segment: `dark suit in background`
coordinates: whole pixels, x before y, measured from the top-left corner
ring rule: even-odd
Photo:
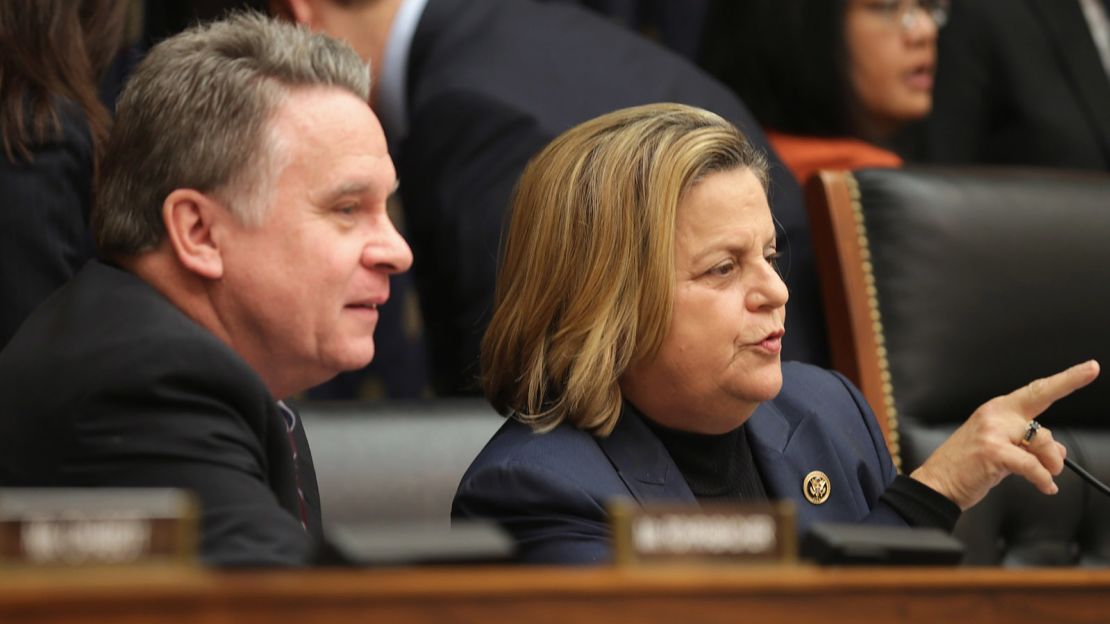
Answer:
[[[145,282],[127,272],[94,260],[35,312],[0,355],[0,402],[5,412],[0,421],[0,486],[165,486],[192,489],[198,496],[203,510],[201,552],[205,563],[266,565],[307,563],[320,530],[319,497],[311,457],[299,421],[291,432],[300,454],[295,466],[284,416],[257,373],[213,334],[199,326]],[[301,526],[298,480],[306,498],[307,530]]]
[[[417,260],[414,265],[432,355],[435,387],[442,394],[476,389],[478,345],[491,311],[501,228],[513,188],[527,160],[558,134],[579,123],[616,109],[653,102],[678,102],[710,109],[735,123],[755,145],[767,150],[767,142],[757,123],[731,92],[682,58],[595,15],[575,7],[520,0],[429,0],[417,27],[409,57],[407,90],[408,135],[388,137],[398,165],[407,232]],[[782,266],[792,297],[783,357],[824,364],[828,358],[806,217],[798,184],[772,153],[770,200],[774,214],[785,230],[779,249],[788,253]],[[574,288],[575,284],[550,284],[551,288]]]
[[[87,224],[90,210],[93,167],[92,140],[82,112],[75,106],[62,101],[57,107],[62,128],[57,139],[31,146],[31,162],[11,162],[0,152],[0,302],[0,350],[5,345],[31,311],[51,293],[71,278],[92,255],[93,247]]]
[[[625,409],[610,437],[601,440],[565,422],[547,434],[536,434],[518,421],[508,420],[469,468],[460,485],[453,505],[453,517],[493,519],[505,527],[517,541],[519,560],[530,563],[601,563],[611,560],[611,540],[606,504],[621,497],[640,503],[655,502],[696,503],[696,499],[665,447],[642,420]],[[794,502],[800,534],[815,522],[831,522],[903,525],[907,523],[880,497],[895,478],[895,470],[874,416],[859,392],[838,374],[798,364],[783,365],[783,390],[776,398],[761,405],[744,426],[768,497]],[[804,477],[812,470],[824,471],[830,482],[830,497],[821,505],[810,504],[802,495]]]
[[[949,24],[941,31],[933,113],[925,128],[923,160],[952,164],[979,163],[1048,166],[1081,169],[1110,170],[1110,78],[1101,63],[1089,28],[1077,0],[961,0],[953,2]]]
[[[709,6],[709,0],[684,0],[678,3],[671,0],[541,0],[548,2],[558,2],[578,5],[600,13],[625,27],[648,36],[688,59],[695,60],[700,49],[703,29]]]

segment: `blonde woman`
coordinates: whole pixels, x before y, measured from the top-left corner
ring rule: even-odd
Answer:
[[[695,502],[785,499],[795,503],[800,532],[816,521],[922,525],[948,528],[1006,474],[1020,473],[1046,493],[1054,493],[1065,452],[1047,430],[1030,424],[1051,402],[1094,380],[1099,366],[1090,361],[986,403],[911,476],[897,476],[872,413],[859,392],[839,374],[780,360],[788,292],[775,268],[776,232],[767,201],[765,159],[727,122],[712,113],[681,105],[659,104],[621,110],[584,123],[556,138],[525,170],[514,199],[493,318],[481,346],[486,395],[508,420],[464,475],[454,502],[454,516],[493,518],[513,533],[523,562],[598,563],[610,557],[606,504],[611,500]],[[828,496],[805,496],[803,484],[815,470],[824,477]]]

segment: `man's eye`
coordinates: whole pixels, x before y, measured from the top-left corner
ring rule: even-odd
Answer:
[[[355,214],[358,208],[358,204],[345,204],[336,208],[335,211],[338,213],[348,216]]]

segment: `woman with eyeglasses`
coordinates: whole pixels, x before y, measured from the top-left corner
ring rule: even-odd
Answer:
[[[721,0],[710,10],[701,64],[731,87],[767,129],[771,144],[803,184],[818,169],[901,165],[901,159],[895,152],[900,132],[909,124],[931,113],[938,31],[947,19],[949,0]]]

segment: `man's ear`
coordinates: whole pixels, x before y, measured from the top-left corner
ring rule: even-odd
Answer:
[[[223,257],[212,228],[219,227],[221,219],[230,217],[224,208],[214,199],[193,189],[176,189],[168,195],[163,204],[162,215],[168,239],[176,257],[185,268],[202,277],[213,280],[220,279],[223,274]]]
[[[269,0],[269,7],[272,14],[305,26],[315,30],[317,25],[314,22],[316,14],[313,0]]]

